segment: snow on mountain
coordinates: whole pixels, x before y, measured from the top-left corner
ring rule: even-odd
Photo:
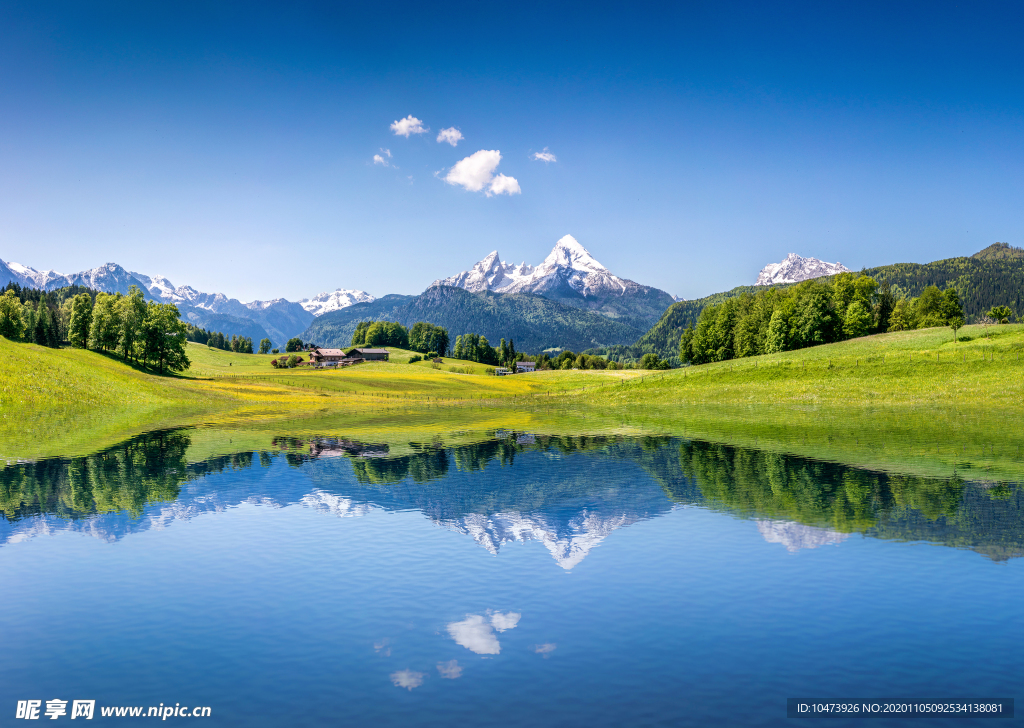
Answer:
[[[117,292],[126,293],[133,284],[147,290],[145,284],[121,266],[114,263],[108,263],[93,269],[65,275],[52,270],[39,271],[30,267],[12,262],[4,265],[4,268],[15,276],[15,281],[24,286],[49,290],[75,285],[87,287],[112,293]]]
[[[803,549],[814,549],[826,545],[837,545],[849,538],[850,534],[802,524],[796,522],[765,519],[756,521],[758,530],[766,542],[784,545],[791,554]]]
[[[456,520],[438,520],[439,524],[451,530],[471,536],[477,544],[496,555],[503,545],[515,542],[538,541],[546,547],[558,565],[568,571],[577,565],[614,530],[630,525],[642,519],[642,515],[622,513],[610,516],[591,513],[584,510],[563,523],[540,514],[531,514],[514,511],[489,514],[470,514]]]
[[[131,275],[143,283],[147,289],[154,298],[162,299],[165,302],[174,302],[175,292],[175,287],[166,277],[159,275],[153,277],[137,272],[130,272]]]
[[[813,258],[804,258],[791,252],[782,262],[767,265],[761,270],[755,285],[767,285],[793,283],[815,278],[850,271],[840,263],[829,263]]]
[[[543,293],[568,287],[583,296],[625,292],[630,281],[616,277],[602,265],[571,235],[565,235],[555,245],[551,252],[542,263],[535,267],[522,263],[518,265],[502,262],[497,251],[492,252],[469,270],[447,278],[435,281],[433,285],[442,285],[462,288],[472,292],[491,291],[502,293]]]
[[[0,261],[0,288],[12,282],[25,287],[53,290],[70,285],[78,285],[109,293],[127,293],[132,285],[140,286],[146,297],[165,303],[173,303],[178,307],[183,319],[197,326],[223,332],[227,335],[237,333],[261,338],[267,334],[278,347],[290,338],[300,335],[319,314],[363,301],[373,301],[374,297],[362,291],[341,289],[318,296],[305,306],[279,298],[264,301],[258,300],[245,303],[221,293],[204,293],[190,286],[175,286],[166,276],[129,272],[118,264],[108,263],[97,268],[67,275],[50,270],[42,271],[17,263]]]
[[[298,303],[307,311],[317,317],[329,312],[346,308],[356,303],[371,302],[377,299],[364,291],[359,290],[339,288],[332,292],[324,292],[310,299],[301,299]]]
[[[37,288],[46,288],[49,282],[65,277],[60,273],[52,270],[40,271],[30,267],[11,261],[6,264],[9,270],[13,273],[15,277],[20,277],[25,282],[17,281],[22,285],[26,285]]]

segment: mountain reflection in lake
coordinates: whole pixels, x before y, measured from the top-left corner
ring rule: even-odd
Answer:
[[[214,725],[267,725],[328,723],[422,725],[452,722],[609,725],[660,723],[782,724],[786,697],[936,697],[1012,697],[1011,677],[1024,665],[1012,638],[1023,636],[1013,606],[1024,593],[1017,557],[1024,554],[1024,497],[1018,485],[878,473],[781,454],[672,438],[554,437],[499,431],[486,437],[385,444],[334,437],[277,437],[255,450],[196,457],[193,432],[154,432],[90,456],[11,465],[0,471],[0,573],[8,595],[0,609],[9,644],[0,665],[0,695],[10,703],[33,697],[105,698],[109,705],[179,702],[214,706]],[[95,539],[67,539],[62,532],[86,533]]]

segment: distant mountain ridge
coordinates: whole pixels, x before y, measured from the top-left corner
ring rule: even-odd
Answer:
[[[537,295],[577,308],[593,311],[636,328],[648,328],[676,299],[664,291],[616,276],[600,263],[572,235],[565,235],[556,242],[552,250],[540,265],[532,266],[524,262],[518,265],[502,262],[497,251],[493,251],[470,269],[444,279],[437,280],[431,285],[460,288],[473,293],[528,294]]]
[[[453,344],[456,336],[472,332],[486,337],[494,345],[502,338],[514,340],[518,350],[537,353],[547,348],[562,347],[575,350],[635,341],[644,330],[593,311],[584,310],[538,295],[522,293],[471,292],[462,288],[437,284],[418,296],[392,295],[325,314],[315,320],[302,335],[302,339],[324,346],[342,347],[348,345],[357,324],[362,321],[386,320],[397,321],[408,327],[421,320],[447,328]]]
[[[374,300],[373,296],[362,291],[341,289],[297,302],[290,302],[283,298],[245,303],[220,293],[203,293],[190,286],[176,286],[166,277],[128,271],[116,263],[107,263],[94,269],[68,275],[51,270],[42,271],[17,263],[0,261],[0,288],[12,282],[24,287],[51,290],[77,285],[105,292],[126,294],[132,285],[139,286],[147,299],[176,305],[185,320],[199,327],[223,332],[228,335],[248,336],[255,341],[268,337],[279,348],[306,329],[316,316],[328,310],[337,310],[357,301]]]
[[[357,321],[387,319],[411,325],[419,319],[447,327],[452,335],[474,332],[494,339],[510,338],[533,351],[551,347],[587,348],[630,343],[647,330],[676,299],[662,290],[616,276],[603,266],[570,234],[557,241],[549,255],[538,266],[502,264],[496,251],[467,271],[438,281],[419,296],[388,296],[378,299],[365,291],[341,288],[294,302],[281,298],[244,303],[220,293],[204,293],[190,286],[177,286],[164,276],[132,272],[114,263],[71,275],[0,261],[0,287],[12,282],[28,287],[50,290],[76,284],[111,293],[126,293],[133,284],[143,290],[147,299],[176,304],[185,320],[199,327],[259,339],[270,338],[274,346],[282,347],[288,339],[299,336],[322,345],[347,345]]]
[[[849,272],[848,268],[839,263],[828,263],[815,258],[805,258],[791,252],[782,262],[769,264],[762,269],[755,284],[759,286],[793,283],[843,272]]]

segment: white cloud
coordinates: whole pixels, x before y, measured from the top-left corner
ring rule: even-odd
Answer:
[[[403,119],[395,121],[389,126],[396,136],[404,136],[408,138],[411,134],[421,134],[428,131],[421,120],[410,115]]]
[[[487,655],[500,653],[500,645],[490,625],[482,615],[468,615],[466,619],[459,622],[455,622],[447,624],[447,630],[456,643],[468,649],[477,654]]]
[[[390,678],[395,686],[411,690],[422,685],[424,680],[424,673],[417,672],[406,669],[391,674]]]
[[[515,178],[507,176],[503,174],[498,174],[492,181],[486,196],[505,194],[511,195],[516,194],[521,194],[521,189],[519,183]]]
[[[530,157],[537,161],[543,161],[546,163],[557,161],[557,157],[552,153],[548,151],[548,147],[546,147],[540,152],[535,153]]]
[[[502,158],[500,151],[496,150],[480,150],[458,162],[452,167],[444,178],[447,183],[464,187],[468,191],[478,192],[486,189],[487,197],[499,194],[521,194],[521,189],[518,182],[514,178],[501,174],[494,177],[494,173]]]
[[[380,148],[381,154],[375,154],[373,158],[373,164],[379,164],[386,167],[392,166],[388,161],[393,157],[389,149]]]
[[[550,653],[556,650],[557,645],[554,643],[544,643],[546,644],[537,645],[534,649],[535,653],[542,655],[546,660]]]
[[[456,163],[446,175],[445,180],[449,184],[462,186],[469,191],[481,191],[490,183],[494,172],[501,160],[500,150],[480,150]]]
[[[446,142],[455,147],[459,141],[464,139],[461,131],[453,127],[445,129],[442,129],[439,133],[436,140],[438,142]]]
[[[491,617],[491,625],[499,632],[503,632],[515,628],[521,618],[521,613],[504,613],[496,612]]]
[[[460,677],[463,671],[463,667],[459,666],[457,660],[450,660],[452,661],[442,662],[437,664],[437,668],[442,678],[451,679],[456,679]]]

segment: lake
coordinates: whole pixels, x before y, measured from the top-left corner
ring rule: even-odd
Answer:
[[[11,464],[0,471],[1,711],[6,726],[35,699],[43,721],[50,700],[69,701],[59,720],[70,720],[75,700],[94,700],[95,721],[151,724],[153,718],[103,717],[102,708],[211,708],[197,725],[560,726],[863,724],[863,718],[787,719],[787,700],[981,702],[1014,698],[1024,670],[1024,490],[1017,483],[872,471],[787,454],[671,437],[554,437],[525,432],[443,433],[400,444],[280,433],[249,439],[185,430],[150,433],[90,456]],[[982,716],[928,717],[918,724],[970,726]],[[905,719],[881,717],[869,725],[905,724]]]

